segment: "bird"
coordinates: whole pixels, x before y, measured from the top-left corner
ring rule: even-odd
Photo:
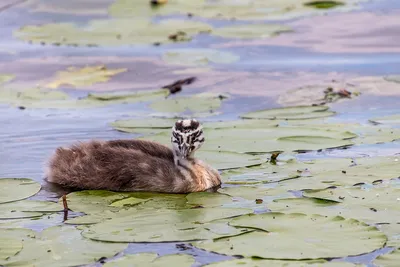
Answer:
[[[195,152],[202,146],[205,140],[202,125],[195,119],[180,119],[172,126],[171,147],[149,140],[128,139],[110,140],[95,140],[75,143],[68,147],[58,147],[48,161],[45,180],[50,183],[57,184],[68,188],[82,190],[103,190],[128,192],[140,191],[164,193],[186,193],[208,191],[221,186],[221,178],[219,172],[204,161],[194,157]]]

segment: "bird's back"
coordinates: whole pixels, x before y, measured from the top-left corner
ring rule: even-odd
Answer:
[[[148,141],[136,140],[116,140],[112,141],[93,141],[85,143],[80,143],[67,148],[58,148],[52,158],[50,159],[47,174],[47,180],[64,186],[83,189],[104,189],[118,191],[151,191],[162,192],[185,191],[185,187],[190,187],[190,184],[186,182],[184,177],[174,164],[173,153],[171,149],[163,145]]]

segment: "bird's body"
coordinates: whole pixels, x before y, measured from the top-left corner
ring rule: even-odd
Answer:
[[[179,131],[179,126],[189,122],[179,121],[174,126],[172,141],[173,149],[151,141],[137,140],[92,141],[74,145],[68,148],[58,148],[50,160],[47,175],[47,181],[69,187],[83,189],[102,189],[116,191],[145,191],[171,193],[185,193],[203,191],[221,185],[220,174],[214,169],[202,161],[193,157],[194,151],[200,147],[205,138],[196,143],[199,137],[198,122],[191,124],[189,131]]]

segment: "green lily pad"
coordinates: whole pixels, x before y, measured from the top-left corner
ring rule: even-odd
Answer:
[[[121,200],[118,200],[109,205],[115,207],[128,207],[137,205],[146,201],[148,200],[144,199],[141,199],[133,197],[129,197]]]
[[[36,238],[29,238],[25,240],[23,249],[16,255],[0,263],[6,266],[31,266],[32,264],[36,266],[49,266],[62,267],[83,265],[93,263],[104,257],[111,257],[126,248],[127,244],[113,244],[93,241],[82,237],[80,231],[73,227],[65,226],[55,226],[44,230],[40,234],[36,234]]]
[[[228,187],[219,189],[218,192],[237,198],[237,197],[245,199],[254,201],[257,199],[261,199],[264,201],[269,202],[275,199],[282,198],[286,198],[295,197],[290,193],[283,190],[282,191],[278,188],[274,188],[258,186],[237,186],[233,187]]]
[[[316,150],[326,148],[331,148],[352,145],[352,138],[357,137],[353,133],[336,129],[322,129],[307,127],[278,126],[259,129],[253,129],[249,131],[246,129],[236,128],[217,129],[210,131],[205,131],[206,141],[202,146],[202,150],[207,151],[224,151],[240,153],[262,153],[280,151],[299,151]],[[170,145],[170,133],[162,133],[144,137],[139,139],[146,139],[155,141],[166,145]],[[258,123],[255,119],[253,123]]]
[[[263,266],[276,267],[295,267],[302,266],[300,267],[314,266],[339,267],[345,267],[360,266],[351,263],[345,262],[330,262],[323,260],[308,260],[303,261],[277,260],[253,259],[250,259],[242,258],[244,259],[239,259],[217,262],[205,265],[203,266],[208,267],[259,267]]]
[[[39,25],[32,25],[25,26],[14,32],[14,36],[22,40],[29,41],[35,43],[44,43],[57,45],[90,46],[115,46],[139,44],[169,43],[174,42],[170,35],[181,33],[184,38],[175,41],[188,41],[195,35],[201,32],[208,32],[213,28],[205,23],[193,21],[169,19],[161,21],[157,23],[150,21],[148,18],[138,17],[135,19],[114,19],[96,20],[90,21],[88,25],[84,27],[78,27],[77,25],[69,23],[58,23]]]
[[[191,65],[202,66],[207,65],[211,63],[218,64],[227,64],[232,63],[238,61],[240,57],[231,53],[227,52],[223,52],[218,50],[208,49],[177,49],[175,50],[170,50],[163,54],[162,58],[166,63],[170,64],[187,65]]]
[[[386,241],[386,236],[375,228],[353,219],[346,219],[342,217],[328,217],[317,215],[292,214],[274,213],[256,214],[245,215],[231,220],[230,225],[237,227],[245,227],[261,230],[232,237],[213,240],[200,241],[192,244],[199,248],[218,253],[230,255],[241,255],[247,257],[255,257],[273,259],[291,259],[295,260],[304,259],[314,259],[336,257],[342,257],[350,255],[357,255],[370,252],[383,246]],[[343,243],[344,238],[347,242]]]
[[[194,262],[195,264],[195,259],[191,255],[185,254],[176,254],[166,255],[158,257],[157,253],[142,253],[138,254],[126,255],[122,257],[112,261],[108,262],[103,265],[105,267],[122,267],[141,266],[162,267],[166,266],[183,267],[190,267]]]
[[[400,247],[400,223],[392,223],[388,224],[384,223],[386,224],[379,224],[378,223],[377,228],[384,233],[388,237],[388,241],[386,245],[389,247]]]
[[[394,114],[396,115],[392,115],[383,117],[373,118],[369,120],[376,123],[385,124],[400,124],[400,114]]]
[[[294,107],[290,107],[282,108],[270,109],[247,113],[241,116],[242,118],[253,119],[267,119],[274,120],[278,119],[283,120],[299,120],[321,118],[331,116],[335,114],[334,112],[327,110],[330,109],[326,106],[298,106]]]
[[[0,219],[11,219],[26,218],[39,217],[46,213],[58,212],[63,210],[63,207],[57,203],[46,201],[40,201],[22,200],[24,201],[19,201],[0,204]]]
[[[177,119],[175,118],[157,118],[152,117],[144,119],[136,119],[118,120],[110,124],[113,128],[119,131],[130,133],[139,133],[146,134],[159,133],[170,134],[172,126],[173,126]],[[255,128],[264,128],[275,127],[279,125],[275,121],[265,120],[261,120],[256,123],[252,120],[235,120],[233,121],[222,121],[202,122],[203,129],[212,129],[235,128],[240,128],[244,129]]]
[[[111,79],[114,75],[127,71],[127,69],[107,69],[103,64],[98,66],[89,66],[81,68],[70,67],[65,71],[61,71],[56,74],[54,81],[46,85],[46,87],[54,89],[59,88],[57,87],[68,85],[76,88],[86,86],[92,85],[96,83],[106,82]]]
[[[143,3],[131,0],[116,0],[110,8],[109,13],[115,17],[137,17],[141,16],[146,17],[150,16],[191,15],[195,17],[224,19],[247,20],[274,20],[303,17],[309,15],[325,14],[330,8],[336,11],[345,11],[357,8],[357,4],[361,0],[324,1],[297,0],[271,1],[255,0],[249,5],[248,1],[236,1],[232,2],[223,0],[211,1],[201,0],[193,2],[189,2],[181,0],[168,1],[168,4],[157,7],[153,7],[147,3]]]
[[[319,9],[327,9],[334,8],[336,7],[345,5],[345,3],[338,1],[312,1],[304,3],[305,6],[312,7]]]
[[[222,206],[225,204],[231,204],[233,200],[231,196],[224,194],[219,193],[201,192],[194,192],[196,193],[191,193],[186,196],[187,202],[188,204],[196,206],[209,207],[217,207]]]
[[[354,218],[369,223],[396,223],[400,222],[400,210],[398,197],[400,192],[400,188],[382,187],[362,190],[358,188],[343,188],[329,189],[314,191],[309,191],[304,194],[309,198],[287,199],[279,199],[269,203],[268,207],[273,211],[280,212],[298,212],[310,214],[319,214],[327,216],[339,215],[348,218]]]
[[[2,84],[10,81],[14,79],[15,77],[15,75],[9,74],[0,74],[0,84]]]
[[[207,226],[207,223],[217,220],[241,215],[253,212],[248,209],[214,208],[200,208],[198,209],[170,210],[151,209],[135,210],[132,209],[120,211],[114,218],[91,226],[83,231],[83,236],[94,240],[116,242],[162,242],[183,241],[196,240],[226,236],[236,235],[243,232],[230,226],[226,231],[214,231]]]
[[[260,157],[244,154],[230,152],[206,151],[199,151],[195,156],[211,165],[215,168],[219,170],[223,170],[243,167],[259,165],[267,160]]]
[[[23,178],[0,178],[0,203],[5,203],[25,199],[29,197],[34,195],[40,191],[41,185],[31,179]]]
[[[248,24],[244,25],[236,25],[234,26],[217,28],[212,31],[212,35],[221,36],[221,37],[230,38],[244,39],[251,38],[266,38],[276,36],[282,33],[291,32],[293,31],[289,26],[274,24]]]
[[[0,229],[0,264],[2,264],[9,258],[14,256],[18,253],[23,249],[23,242],[25,238],[29,238],[29,236],[34,236],[34,232],[30,230],[26,229],[14,229],[10,228],[8,229]]]
[[[392,252],[391,253],[379,256],[378,256],[374,262],[375,266],[382,267],[396,267],[400,261],[400,247]]]
[[[34,88],[22,90],[17,90],[7,88],[3,89],[0,89],[0,102],[12,104],[14,106],[22,106],[32,108],[54,108],[58,109],[65,108],[86,108],[106,106],[111,104],[130,103],[142,102],[159,99],[164,97],[167,90],[143,91],[132,93],[114,93],[100,94],[102,93],[94,94],[90,94],[86,97],[78,99],[73,98],[64,92],[39,88]]]
[[[150,108],[160,112],[180,113],[189,110],[192,112],[200,112],[211,111],[215,110],[219,108],[222,102],[218,95],[204,94],[199,94],[189,97],[181,97],[171,98],[153,102],[150,104]]]

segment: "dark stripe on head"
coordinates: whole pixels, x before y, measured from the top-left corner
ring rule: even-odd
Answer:
[[[196,120],[180,120],[175,123],[175,130],[180,132],[185,133],[196,130],[200,125],[200,123]]]

